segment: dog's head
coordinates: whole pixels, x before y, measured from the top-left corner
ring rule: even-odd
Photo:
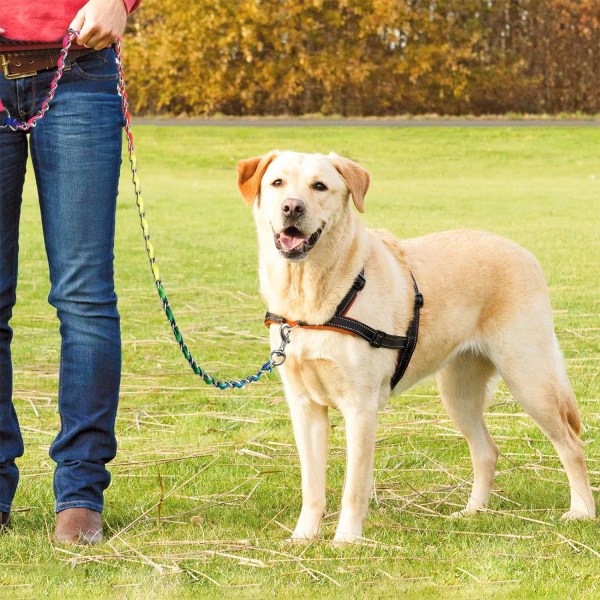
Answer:
[[[272,228],[274,246],[286,260],[303,261],[323,236],[346,216],[350,208],[348,199],[351,195],[356,208],[364,213],[364,198],[369,186],[370,178],[368,172],[351,160],[332,154],[327,155],[272,151],[264,156],[243,160],[238,163],[238,187],[245,203],[250,207],[254,204],[257,221]]]

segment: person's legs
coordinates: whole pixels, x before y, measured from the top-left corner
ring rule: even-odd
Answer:
[[[23,454],[23,443],[17,418],[12,401],[12,367],[10,346],[13,334],[9,324],[16,299],[18,248],[18,236],[21,202],[27,155],[27,142],[25,133],[12,131],[7,128],[0,128],[0,513],[8,515],[16,491],[19,475],[15,460]],[[0,97],[13,116],[17,114],[16,85],[0,74]],[[0,517],[0,528],[7,523],[8,517]],[[6,116],[0,113],[0,118]]]
[[[62,342],[59,387],[59,406],[61,429],[50,450],[50,455],[56,463],[54,482],[56,513],[71,508],[84,508],[99,512],[103,510],[103,493],[110,483],[110,475],[105,466],[116,455],[115,423],[120,381],[121,357],[120,329],[113,275],[113,255],[116,201],[121,160],[122,119],[116,87],[116,71],[114,53],[111,49],[87,55],[65,73],[48,112],[31,133],[31,151],[39,192],[43,227],[50,272],[51,289],[48,301],[57,309]],[[37,76],[36,89],[47,91],[52,74],[48,72],[45,84]]]

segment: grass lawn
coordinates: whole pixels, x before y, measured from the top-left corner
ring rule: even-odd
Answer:
[[[300,547],[286,543],[300,508],[299,466],[278,374],[272,374],[243,391],[221,392],[203,384],[189,369],[172,337],[158,300],[145,255],[126,160],[118,207],[116,266],[124,345],[122,395],[118,423],[119,455],[112,465],[113,482],[107,493],[107,541],[101,547],[65,549],[50,544],[53,523],[52,470],[47,450],[59,427],[56,407],[59,337],[54,311],[47,305],[48,281],[36,196],[30,176],[22,216],[19,299],[14,318],[15,401],[27,447],[20,464],[22,479],[14,507],[14,528],[0,539],[0,586],[2,598],[346,598],[516,598],[600,598],[600,541],[597,522],[563,523],[558,519],[569,503],[568,486],[553,447],[501,385],[486,420],[501,452],[490,512],[458,521],[446,517],[467,499],[472,470],[466,444],[443,412],[434,384],[428,382],[391,401],[380,417],[375,487],[362,546],[331,546],[344,476],[344,424],[333,412],[324,541]],[[366,223],[408,237],[450,228],[480,228],[508,236],[537,254],[546,271],[555,310],[556,327],[585,424],[583,435],[594,490],[600,485],[600,162],[600,128],[508,128],[196,127],[136,125],[136,149],[148,218],[162,278],[180,326],[195,357],[206,370],[222,378],[239,378],[256,371],[268,356],[267,332],[262,323],[264,305],[258,294],[256,242],[253,218],[236,192],[236,161],[275,148],[339,153],[357,160],[372,173],[373,183],[366,200]]]

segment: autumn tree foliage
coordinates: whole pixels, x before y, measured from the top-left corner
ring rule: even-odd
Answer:
[[[219,0],[213,1],[145,0],[130,24],[125,46],[128,80],[133,107],[138,113],[263,115],[316,113],[350,115],[504,113],[509,111],[533,113],[570,111],[600,112],[600,0]]]

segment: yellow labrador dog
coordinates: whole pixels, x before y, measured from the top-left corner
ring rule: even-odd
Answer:
[[[292,539],[318,538],[325,507],[325,482],[328,441],[328,408],[337,408],[344,416],[347,440],[347,469],[340,516],[334,542],[353,542],[361,538],[371,489],[378,409],[384,406],[392,391],[399,392],[436,373],[443,404],[468,443],[474,468],[474,482],[466,507],[456,515],[469,515],[487,507],[499,452],[484,423],[483,407],[500,377],[553,444],[566,471],[571,488],[570,510],[563,515],[566,520],[596,516],[581,441],[578,409],[553,329],[553,316],[544,275],[536,258],[513,242],[484,232],[452,231],[401,241],[386,232],[367,229],[350,204],[362,213],[370,179],[368,173],[355,162],[332,154],[328,155],[273,151],[263,156],[241,161],[238,165],[238,187],[246,204],[253,207],[258,232],[260,287],[268,306],[272,348],[280,346],[280,322],[294,324],[285,362],[280,368],[300,458],[302,481],[302,508]]]

